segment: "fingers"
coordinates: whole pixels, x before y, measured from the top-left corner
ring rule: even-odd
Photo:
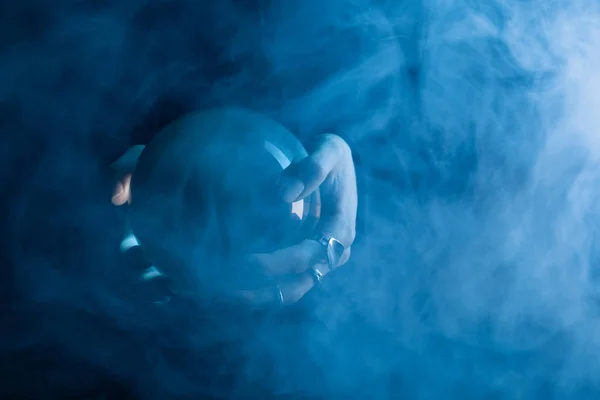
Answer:
[[[311,155],[285,170],[280,183],[280,192],[286,201],[296,201],[320,188],[322,196],[322,215],[317,229],[319,234],[339,240],[347,248],[337,266],[343,265],[349,259],[350,247],[354,241],[357,209],[357,192],[354,166],[350,148],[340,137],[328,134],[320,137]],[[303,273],[316,264],[326,261],[326,249],[315,240],[305,240],[299,244],[267,254],[255,254],[251,256],[254,265],[260,265],[265,276],[278,277],[286,275]]]
[[[299,245],[273,253],[253,255],[254,259],[264,268],[264,272],[276,278],[275,283],[257,290],[245,290],[234,292],[234,297],[244,304],[259,308],[294,304],[307,294],[317,283],[312,270],[317,269],[323,279],[330,271],[326,263],[314,262],[313,257],[317,253],[315,245],[322,249],[318,242],[306,240]],[[348,247],[341,258],[339,266],[345,264],[349,259],[351,251]],[[296,255],[297,259],[284,259],[288,256]]]
[[[130,191],[131,175],[140,156],[144,148],[144,145],[137,145],[129,148],[121,157],[111,164],[111,167],[116,173],[118,180],[114,188],[111,201],[115,206],[120,206],[130,202]]]
[[[117,182],[114,189],[113,194],[111,201],[116,206],[120,206],[130,202],[131,198],[130,194],[131,174],[127,174]]]
[[[262,275],[272,277],[280,277],[285,275],[302,273],[311,267],[324,261],[325,256],[325,248],[315,240],[305,240],[298,244],[269,253],[254,254],[249,257],[249,264],[260,267]],[[338,266],[344,265],[349,259],[351,252],[350,247],[347,247],[339,262]]]
[[[324,254],[324,247],[314,240],[304,240],[299,244],[275,251],[271,253],[254,254],[250,257],[253,265],[258,265],[262,268],[262,272],[265,276],[278,277],[291,274],[297,274],[305,271],[311,266],[320,262]]]
[[[343,160],[346,155],[350,151],[348,145],[338,136],[329,134],[319,136],[315,144],[315,150],[307,157],[300,161],[289,166],[284,172],[279,183],[279,189],[281,197],[287,202],[291,203],[299,200],[307,196],[318,188],[336,168]]]
[[[312,272],[306,271],[302,273],[294,275],[288,280],[280,284],[279,286],[282,295],[283,305],[293,304],[297,302],[314,287],[317,282]],[[312,268],[316,268],[322,275],[323,278],[329,271],[328,267],[324,264],[317,264]]]
[[[233,293],[234,297],[242,303],[254,307],[265,308],[280,305],[290,305],[295,303],[305,296],[314,286],[317,282],[312,272],[305,271],[305,272],[287,277],[272,285],[256,290],[242,290]],[[324,277],[329,271],[325,264],[317,264],[315,267]]]
[[[336,135],[328,134],[319,137],[314,151],[306,158],[292,165],[285,170],[280,182],[279,192],[285,201],[294,202],[309,195],[319,188],[321,192],[322,208],[322,217],[317,228],[320,233],[326,236],[334,237],[348,247],[354,242],[357,208],[358,202],[355,169],[351,149],[343,139]]]

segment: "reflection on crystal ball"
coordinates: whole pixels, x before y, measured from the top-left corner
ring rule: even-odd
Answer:
[[[237,108],[222,108],[189,114],[162,130],[144,149],[134,171],[131,186],[130,220],[134,233],[152,261],[162,269],[190,262],[200,251],[204,256],[217,257],[239,256],[250,253],[268,252],[294,244],[307,236],[319,218],[319,192],[293,204],[286,203],[279,197],[276,187],[277,180],[285,168],[308,155],[296,137],[281,125],[257,113]]]

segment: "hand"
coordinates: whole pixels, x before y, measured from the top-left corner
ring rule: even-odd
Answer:
[[[114,205],[119,206],[130,203],[131,199],[130,190],[130,186],[132,175],[131,173],[125,173],[121,175],[116,184],[113,191],[113,195],[111,200]]]
[[[117,181],[114,187],[112,197],[112,203],[117,206],[121,206],[125,204],[129,204],[131,200],[130,187],[132,173],[139,157],[144,147],[145,146],[140,145],[132,147],[126,152],[116,161],[110,166],[117,172]]]
[[[346,249],[337,267],[346,263],[350,256],[350,249],[355,237],[357,206],[357,189],[354,165],[350,148],[343,139],[335,135],[327,134],[317,138],[313,149],[308,157],[292,165],[285,170],[279,182],[279,192],[284,200],[291,203],[304,198],[320,188],[322,203],[322,213],[317,232],[322,235],[340,240]],[[273,278],[275,286],[253,291],[243,291],[236,293],[240,299],[259,306],[282,301],[278,296],[282,295],[284,304],[295,303],[305,295],[315,284],[311,269],[316,268],[324,275],[330,272],[328,266],[322,262],[326,249],[314,240],[305,240],[299,244],[267,254],[255,254],[250,257],[251,264],[260,266],[264,274]]]
[[[307,197],[319,188],[322,202],[321,217],[316,231],[321,235],[338,239],[345,247],[345,251],[339,262],[338,267],[346,263],[350,256],[350,249],[355,237],[357,206],[357,192],[356,179],[352,154],[348,144],[338,136],[326,133],[316,139],[308,157],[291,165],[283,172],[278,185],[278,191],[284,201],[292,203]],[[324,275],[330,272],[328,266],[322,262],[326,251],[317,241],[308,239],[296,245],[266,254],[252,254],[245,262],[253,268],[260,268],[263,275],[272,279],[273,285],[257,290],[240,290],[229,292],[227,296],[253,306],[268,306],[280,303],[282,295],[284,304],[293,304],[302,298],[315,284],[312,269],[316,268]],[[117,207],[131,202],[130,185],[134,163],[129,162],[116,168],[121,172],[113,193],[112,202]],[[140,149],[132,152],[136,160]]]

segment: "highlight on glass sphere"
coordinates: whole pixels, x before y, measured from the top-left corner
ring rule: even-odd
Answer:
[[[242,256],[251,253],[269,252],[292,245],[306,238],[317,223],[320,211],[319,191],[308,197],[291,204],[284,202],[278,195],[276,184],[284,169],[307,156],[307,152],[297,138],[282,125],[258,113],[238,108],[219,108],[189,114],[167,126],[142,151],[132,177],[131,192],[130,221],[133,232],[150,259],[160,269],[169,275],[174,269],[185,268],[199,258],[198,254],[210,259]]]

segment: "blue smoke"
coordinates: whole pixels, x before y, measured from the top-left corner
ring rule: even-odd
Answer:
[[[0,128],[2,132],[2,180],[6,197],[6,263],[2,281],[6,323],[2,340],[6,397],[62,398],[111,383],[141,398],[266,398],[267,394],[343,398],[595,398],[598,381],[597,299],[598,205],[597,75],[600,17],[597,3],[585,0],[554,2],[305,0],[273,1],[20,1],[0,5]],[[222,321],[193,305],[153,306],[130,285],[132,274],[118,254],[124,216],[109,204],[112,178],[105,167],[129,146],[132,135],[142,139],[185,111],[215,105],[241,105],[269,114],[303,138],[326,131],[339,132],[354,145],[360,182],[361,220],[352,263],[325,282],[323,288],[287,314],[262,318],[260,325],[245,315],[222,313]]]

